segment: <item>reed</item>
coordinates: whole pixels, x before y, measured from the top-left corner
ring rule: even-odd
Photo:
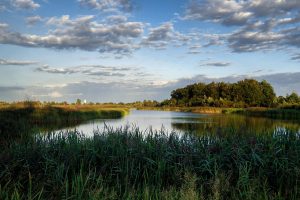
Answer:
[[[86,121],[97,119],[113,119],[120,118],[128,114],[129,110],[125,108],[109,108],[78,106],[58,107],[48,106],[42,107],[38,106],[34,106],[30,104],[26,106],[11,106],[0,109],[0,145],[6,143],[10,143],[10,141],[22,138],[26,138],[37,129],[53,130],[59,128],[77,125]]]
[[[103,131],[96,130],[93,137],[88,138],[75,131],[55,135],[50,133],[46,136],[36,136],[34,139],[12,144],[0,153],[0,199],[300,199],[300,141],[298,134],[290,132],[275,135],[254,133],[237,136],[232,129],[224,130],[222,135],[210,135],[194,136],[188,133],[181,135],[159,131],[142,132],[138,128],[132,129],[126,128],[114,129],[108,127]]]

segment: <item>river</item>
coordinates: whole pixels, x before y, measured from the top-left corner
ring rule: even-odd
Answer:
[[[292,131],[300,134],[300,122],[298,121],[281,120],[258,117],[252,117],[240,115],[226,114],[200,114],[184,112],[158,111],[136,110],[131,110],[128,115],[120,119],[109,119],[93,120],[80,125],[59,130],[60,131],[73,130],[75,129],[87,136],[91,136],[95,130],[103,130],[105,126],[113,128],[128,127],[133,128],[137,127],[142,131],[148,132],[150,129],[158,131],[163,130],[169,133],[173,131],[180,133],[187,132],[195,134],[214,133],[219,134],[224,130],[235,130],[231,132],[238,134],[254,133],[265,134],[283,134],[287,131]]]

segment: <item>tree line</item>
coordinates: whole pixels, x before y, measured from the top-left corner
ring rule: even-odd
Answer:
[[[90,102],[84,104],[91,105],[106,106],[113,105],[135,107],[153,107],[176,106],[195,106],[228,107],[242,108],[247,107],[268,107],[285,106],[289,107],[297,105],[297,108],[300,107],[300,96],[294,92],[285,96],[279,96],[277,97],[271,84],[264,80],[260,82],[253,79],[245,79],[235,83],[217,82],[212,82],[208,84],[202,83],[197,83],[185,86],[185,87],[176,89],[171,92],[171,98],[161,102],[154,100],[147,100],[128,103],[118,102],[120,103],[106,102],[108,103]],[[37,105],[78,105],[82,104],[82,99],[77,99],[74,103],[62,102],[50,102],[30,101],[31,104]],[[23,104],[30,100],[20,102],[15,102],[12,104]],[[6,102],[0,101],[0,106],[10,104]]]
[[[278,105],[287,104],[300,104],[300,97],[295,93],[290,94],[285,97],[281,96],[277,97],[271,84],[264,80],[260,82],[256,80],[252,79],[245,79],[234,83],[216,82],[212,82],[208,84],[202,83],[197,83],[189,85],[185,87],[176,89],[171,92],[171,99],[166,100],[160,103],[163,106],[201,106],[224,107],[273,107]]]

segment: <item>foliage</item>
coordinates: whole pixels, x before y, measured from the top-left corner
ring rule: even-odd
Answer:
[[[271,107],[274,103],[276,96],[272,86],[266,81],[259,82],[253,79],[247,79],[234,83],[214,82],[207,84],[201,83],[197,83],[181,88],[172,91],[171,96],[171,100],[175,100],[177,106],[202,106],[225,107],[243,107],[256,106]]]

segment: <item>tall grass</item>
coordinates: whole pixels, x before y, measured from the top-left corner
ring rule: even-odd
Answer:
[[[128,113],[128,109],[114,108],[84,107],[78,106],[80,107],[53,107],[49,106],[43,107],[34,106],[29,104],[29,105],[22,107],[7,107],[0,110],[0,146],[7,142],[10,142],[10,139],[14,140],[19,139],[25,138],[32,133],[37,129],[55,129],[70,126],[76,125],[89,120],[96,119],[109,119],[120,118]]]
[[[299,137],[296,133],[285,132],[276,135],[258,134],[236,136],[234,130],[228,130],[222,136],[212,135],[205,135],[198,137],[189,134],[179,135],[175,133],[157,132],[149,131],[144,133],[138,129],[114,129],[108,128],[103,131],[95,131],[94,137],[88,138],[77,132],[63,133],[55,135],[39,136],[25,142],[12,144],[0,153],[0,199],[300,199],[300,142]]]
[[[300,118],[300,109],[299,109],[295,107],[284,107],[280,108],[248,108],[244,110],[237,111],[236,113],[244,114],[252,116],[262,117],[266,117],[275,119],[294,120],[299,120]]]
[[[259,107],[243,108],[232,108],[210,107],[174,107],[170,106],[160,107],[139,107],[136,109],[143,110],[160,110],[167,111],[186,112],[190,112],[204,114],[240,114],[259,117],[265,117],[274,119],[293,120],[299,120],[300,118],[300,112],[299,105],[287,105],[282,107],[274,108]]]

